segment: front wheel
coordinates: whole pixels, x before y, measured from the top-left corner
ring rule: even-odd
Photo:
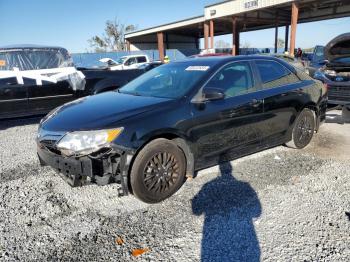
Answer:
[[[295,121],[292,133],[292,140],[285,144],[287,145],[287,146],[292,148],[301,149],[305,147],[310,143],[315,131],[315,113],[311,110],[306,108],[305,110],[304,108]]]
[[[172,195],[181,187],[185,179],[186,167],[186,159],[184,154],[180,148],[176,144],[169,140],[160,138],[152,141],[143,148],[136,157],[131,169],[130,180],[132,190],[134,195],[141,200],[148,203],[155,203],[160,202]]]

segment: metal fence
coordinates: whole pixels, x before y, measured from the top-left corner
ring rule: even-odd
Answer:
[[[73,61],[77,67],[83,67],[90,68],[97,67],[103,65],[99,60],[103,58],[110,58],[116,60],[123,56],[129,55],[146,54],[152,60],[159,60],[159,54],[158,50],[143,50],[141,51],[120,51],[116,52],[96,53],[78,53],[72,54]],[[166,54],[170,59],[172,61],[181,60],[190,55],[198,54],[201,50],[193,49],[180,50],[178,49],[166,49]]]

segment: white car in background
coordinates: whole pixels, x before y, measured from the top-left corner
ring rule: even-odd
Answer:
[[[136,69],[145,64],[149,63],[150,61],[149,57],[146,55],[128,55],[130,56],[125,56],[121,57],[116,61],[110,58],[103,58],[99,60],[99,61],[103,63],[107,63],[109,70],[119,70]]]

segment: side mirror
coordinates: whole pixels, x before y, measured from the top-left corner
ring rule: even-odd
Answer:
[[[222,89],[209,87],[205,87],[202,92],[204,101],[211,101],[220,100],[225,98],[225,95]]]

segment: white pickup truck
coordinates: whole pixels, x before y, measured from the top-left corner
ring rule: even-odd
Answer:
[[[147,55],[128,55],[130,56],[125,56],[121,57],[116,61],[110,58],[103,58],[99,60],[99,61],[103,63],[107,63],[108,67],[108,69],[113,71],[116,70],[136,69],[140,67],[140,66],[150,62],[150,60]]]

